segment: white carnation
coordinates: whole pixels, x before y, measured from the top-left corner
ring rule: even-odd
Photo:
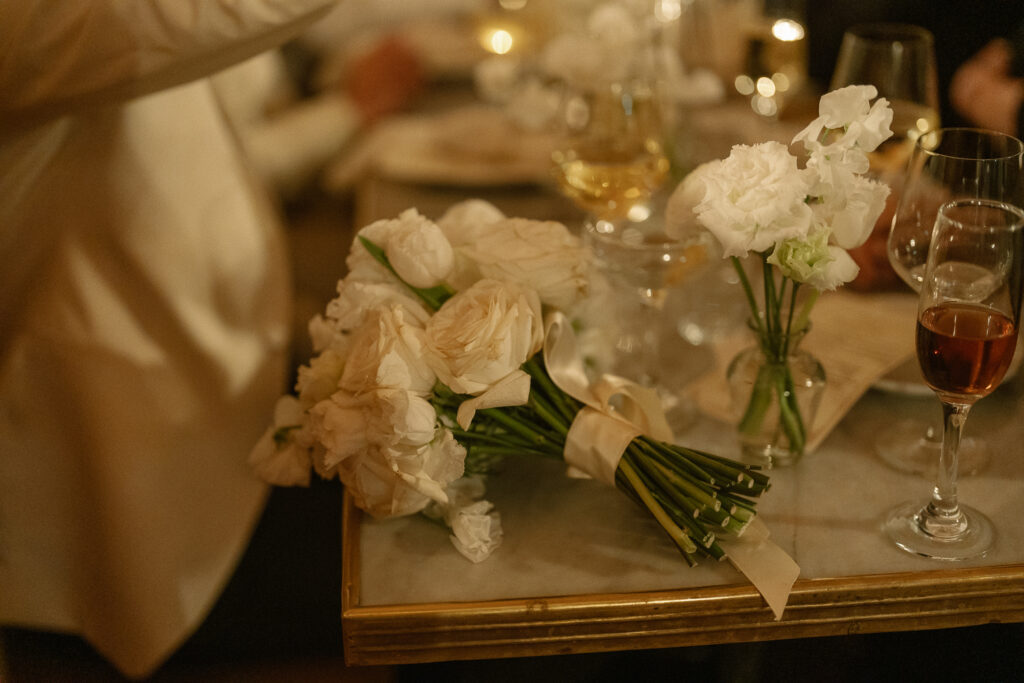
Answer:
[[[810,229],[812,214],[806,203],[809,185],[806,175],[798,171],[796,158],[779,142],[766,142],[754,146],[736,145],[728,158],[700,175],[707,189],[704,199],[696,208],[700,220],[715,236],[721,244],[725,256],[744,256],[751,251],[764,252],[783,240],[805,236]]]

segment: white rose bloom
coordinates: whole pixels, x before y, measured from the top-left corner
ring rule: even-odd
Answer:
[[[485,278],[449,299],[426,325],[427,360],[441,381],[457,393],[476,395],[483,392],[518,368],[540,348],[543,341],[543,326],[540,301],[532,289]]]
[[[324,448],[323,459],[320,465],[324,468],[332,468],[345,459],[367,449],[370,444],[367,433],[367,422],[366,397],[360,398],[346,392],[339,391],[311,407],[308,412],[310,420],[310,428],[317,440]]]
[[[361,229],[353,243],[346,261],[349,274],[346,279],[370,283],[396,283],[396,278],[365,249],[358,237],[364,237],[384,250],[396,273],[408,283],[418,287],[429,287],[437,284],[446,277],[452,265],[451,247],[436,224],[419,214],[415,209],[411,208],[404,211],[396,218],[379,220]]]
[[[399,284],[394,276],[366,250],[358,238],[363,236],[384,250],[394,233],[398,231],[401,225],[401,217],[392,219],[381,219],[361,228],[352,243],[346,261],[348,273],[346,280],[368,283],[380,283]]]
[[[364,282],[354,279],[350,276],[338,282],[338,296],[328,303],[326,308],[327,322],[335,326],[338,331],[348,332],[361,326],[370,312],[395,305],[400,305],[409,317],[422,325],[429,319],[430,313],[423,303],[395,280],[389,283],[380,283]]]
[[[359,394],[355,394],[341,390],[310,408],[311,431],[326,450],[323,461],[325,467],[331,467],[371,446],[398,447],[420,447],[430,442],[434,437],[437,422],[436,413],[429,401],[409,391],[393,389],[380,389]]]
[[[796,160],[781,143],[767,142],[752,146],[735,145],[729,157],[702,174],[707,191],[704,199],[696,208],[701,223],[711,231],[722,245],[725,256],[746,256],[749,251],[764,252],[780,241],[805,236],[811,227],[812,213],[805,201],[809,189],[808,176],[798,170]]]
[[[480,235],[475,244],[462,247],[459,251],[476,264],[483,277],[524,285],[536,291],[543,303],[566,311],[586,295],[588,263],[587,254],[579,238],[571,234],[563,224],[551,221],[540,221],[517,218],[510,218],[492,224],[487,232]]]
[[[409,209],[399,216],[400,225],[392,234],[386,245],[378,245],[384,248],[389,262],[400,278],[410,285],[420,288],[428,288],[438,285],[447,278],[454,265],[454,254],[451,245],[441,230],[436,224],[417,213],[415,209]]]
[[[474,198],[459,202],[449,207],[439,219],[437,223],[453,247],[474,243],[488,230],[490,225],[506,218],[503,212],[491,203],[482,199]]]
[[[787,240],[780,243],[769,257],[767,262],[778,267],[783,275],[797,282],[805,283],[820,291],[833,290],[857,276],[859,268],[848,254],[840,248],[828,244],[829,232],[823,228],[802,239]]]
[[[346,357],[333,349],[328,349],[311,358],[308,365],[299,366],[297,375],[296,388],[299,397],[305,406],[310,406],[328,398],[337,390],[345,365]]]
[[[455,250],[455,265],[447,283],[457,291],[463,290],[482,277],[476,263],[464,255],[460,247],[477,242],[482,236],[492,229],[493,224],[506,218],[504,214],[491,203],[481,199],[468,199],[451,206],[437,222]]]
[[[466,450],[453,437],[448,430],[440,429],[434,439],[426,444],[418,446],[400,445],[388,447],[373,446],[338,464],[338,474],[358,506],[378,518],[407,515],[421,511],[433,501],[444,504],[449,502],[444,488],[463,475]]]
[[[402,307],[394,305],[371,312],[362,326],[356,329],[352,336],[351,347],[340,382],[341,388],[354,393],[381,388],[405,389],[425,396],[431,392],[436,379],[434,373],[423,360],[424,332],[422,327],[409,320]]]
[[[348,338],[344,330],[340,328],[335,320],[326,318],[318,313],[311,318],[307,324],[307,330],[309,334],[313,351],[318,353],[328,349],[333,349],[340,353],[345,353],[348,346]]]
[[[271,484],[279,486],[309,486],[312,466],[310,444],[304,441],[301,434],[305,420],[303,407],[299,400],[292,396],[286,395],[279,398],[275,406],[273,422],[254,447],[248,458],[248,463],[260,478]]]

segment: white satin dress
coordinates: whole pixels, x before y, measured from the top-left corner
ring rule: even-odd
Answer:
[[[290,307],[289,275],[279,227],[250,174],[206,76],[287,40],[329,9],[332,0],[0,0],[0,624],[79,633],[128,676],[147,676],[200,624],[236,565],[262,508],[267,491],[246,466],[247,453],[266,425],[285,379]]]

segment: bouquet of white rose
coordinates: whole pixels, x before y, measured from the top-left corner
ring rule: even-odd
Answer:
[[[588,256],[580,241],[560,223],[507,218],[487,202],[473,200],[453,207],[435,223],[411,208],[396,218],[376,222],[360,230],[347,259],[348,275],[338,283],[338,296],[309,324],[316,354],[299,372],[294,394],[281,397],[272,424],[249,458],[262,478],[279,485],[308,485],[311,470],[324,478],[339,477],[358,506],[379,518],[423,512],[448,524],[455,548],[474,561],[485,559],[501,540],[500,522],[474,474],[491,458],[536,456],[556,458],[622,490],[653,515],[691,564],[700,553],[723,559],[719,537],[739,535],[755,516],[755,500],[768,486],[768,478],[755,469],[703,452],[674,445],[654,392],[612,376],[590,380],[577,351],[567,315],[588,293]]]
[[[802,142],[809,156],[803,169],[784,144],[776,142],[735,146],[728,158],[705,163],[687,176],[670,198],[666,219],[671,234],[685,229],[693,215],[720,241],[725,256],[731,258],[751,308],[751,323],[766,361],[755,380],[750,398],[739,424],[740,434],[756,434],[762,427],[768,405],[777,405],[779,426],[788,447],[799,455],[806,441],[806,430],[786,361],[792,339],[807,328],[810,312],[820,292],[833,289],[856,278],[859,268],[846,251],[865,243],[884,207],[889,187],[868,177],[870,153],[891,135],[892,111],[884,98],[878,98],[875,86],[850,86],[826,94],[820,99],[819,116],[794,138],[793,143]],[[759,300],[740,260],[753,252],[760,261],[763,289]],[[813,290],[801,302],[798,298],[801,284],[809,284]]]

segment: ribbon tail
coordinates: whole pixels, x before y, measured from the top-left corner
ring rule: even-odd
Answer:
[[[769,538],[768,529],[759,518],[755,518],[748,526],[746,532],[738,538],[720,541],[726,551],[729,562],[749,580],[763,597],[774,615],[776,622],[781,619],[794,583],[800,572],[800,568],[792,558]]]

